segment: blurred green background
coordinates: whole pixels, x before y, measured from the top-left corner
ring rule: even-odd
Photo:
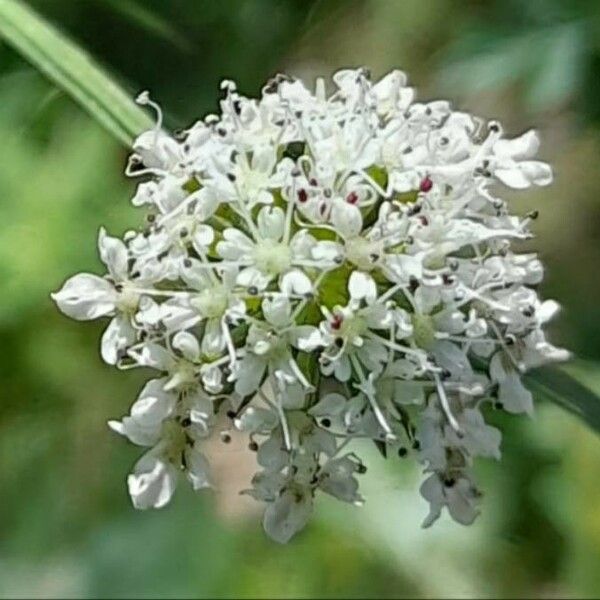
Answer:
[[[70,100],[3,44],[0,60],[0,597],[180,597],[293,598],[512,597],[600,597],[600,443],[595,434],[556,406],[539,404],[535,419],[494,419],[504,431],[504,461],[477,465],[485,494],[482,517],[469,529],[443,519],[430,531],[418,527],[428,508],[418,495],[419,471],[397,459],[384,464],[371,452],[363,482],[367,503],[362,510],[322,498],[310,527],[284,548],[264,538],[255,504],[236,495],[250,476],[249,460],[240,444],[211,450],[222,477],[221,493],[194,496],[182,486],[170,507],[157,512],[134,512],[123,482],[139,451],[108,431],[106,420],[126,413],[144,375],[117,372],[101,364],[97,349],[102,323],[78,324],[60,315],[47,295],[75,271],[100,269],[94,243],[100,223],[119,235],[142,218],[127,203],[135,187],[122,174],[127,153]],[[536,245],[548,266],[544,294],[559,299],[565,310],[553,329],[553,340],[573,350],[582,360],[577,368],[587,384],[600,392],[600,276],[600,3],[595,0],[218,0],[37,0],[28,3],[87,49],[133,94],[148,88],[165,109],[168,126],[175,129],[216,108],[220,79],[237,79],[241,91],[254,95],[269,76],[283,70],[309,79],[344,66],[368,65],[377,76],[396,66],[407,71],[421,98],[450,97],[463,109],[501,120],[512,135],[534,125],[542,133],[542,156],[556,167],[555,185],[514,199],[516,211],[540,209]]]

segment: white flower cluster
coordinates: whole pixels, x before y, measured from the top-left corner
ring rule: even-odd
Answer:
[[[535,290],[544,273],[535,254],[513,252],[512,243],[531,238],[528,226],[537,214],[515,217],[495,194],[499,183],[517,190],[551,183],[550,166],[532,159],[539,146],[534,131],[506,140],[499,125],[452,110],[448,101],[417,103],[403,73],[395,70],[373,84],[366,69],[338,71],[332,79],[336,89],[328,96],[320,79],[314,94],[294,78],[279,75],[266,84],[259,100],[241,96],[232,82],[224,81],[220,115],[210,115],[180,134],[168,135],[162,128],[160,109],[143,93],[137,101],[158,111],[157,126],[136,138],[126,174],[143,178],[131,202],[148,210],[146,226],[117,239],[100,230],[98,251],[109,272],[103,277],[85,273],[73,276],[53,298],[64,313],[78,320],[111,317],[100,346],[103,360],[120,368],[149,367],[156,370],[125,417],[109,426],[136,444],[149,448],[127,479],[135,508],[161,507],[169,501],[182,473],[196,490],[212,485],[203,447],[216,430],[223,442],[229,441],[231,428],[246,432],[260,468],[245,493],[265,503],[264,528],[273,539],[284,543],[306,524],[319,490],[346,502],[362,504],[357,478],[367,467],[347,445],[355,439],[372,439],[385,456],[414,457],[427,473],[420,492],[431,505],[424,526],[436,520],[445,506],[454,520],[468,525],[476,518],[479,492],[469,475],[475,456],[500,458],[500,431],[486,424],[481,411],[486,405],[512,413],[531,413],[532,397],[520,381],[525,369],[568,356],[548,343],[541,328],[559,309],[554,301],[540,301]]]

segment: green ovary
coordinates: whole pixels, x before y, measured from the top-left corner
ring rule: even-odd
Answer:
[[[413,338],[418,347],[425,349],[429,349],[435,341],[435,329],[433,320],[431,316],[416,313],[411,316],[413,328]]]
[[[228,300],[226,291],[221,287],[214,287],[202,291],[189,302],[199,313],[206,318],[217,318],[222,316],[226,310],[228,305]]]

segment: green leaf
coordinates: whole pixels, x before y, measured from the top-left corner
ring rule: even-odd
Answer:
[[[76,101],[111,134],[119,141],[128,146],[139,133],[152,127],[151,119],[114,80],[109,77],[85,52],[37,14],[18,0],[0,0],[0,36],[33,65]]]
[[[597,394],[581,383],[563,368],[554,366],[546,366],[534,370],[524,376],[524,382],[535,396],[551,401],[577,416],[597,432],[600,433],[600,399]]]

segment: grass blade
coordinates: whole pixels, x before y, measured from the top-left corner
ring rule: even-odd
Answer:
[[[577,416],[597,432],[600,433],[600,398],[591,390],[562,368],[554,366],[546,366],[534,370],[524,376],[524,382],[535,396],[551,401]]]
[[[31,9],[18,0],[0,0],[0,36],[56,85],[61,88],[76,101],[111,134],[122,143],[129,146],[136,135],[152,126],[151,119],[111,77],[107,74],[81,49]]]

